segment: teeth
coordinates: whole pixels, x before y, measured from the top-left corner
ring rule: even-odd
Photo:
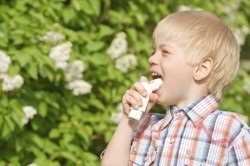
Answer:
[[[152,76],[158,76],[160,74],[155,73],[151,73]]]
[[[156,73],[151,73],[151,77],[154,78],[158,78],[162,76]]]

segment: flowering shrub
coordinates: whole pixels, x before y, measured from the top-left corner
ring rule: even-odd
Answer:
[[[35,114],[36,116],[37,112],[35,108],[31,106],[25,106],[24,108],[23,106],[23,110],[25,114],[25,115],[22,119],[22,124],[25,125],[29,122],[30,119],[34,119],[33,118]]]
[[[183,0],[177,2],[151,1],[141,0],[135,1],[93,0],[89,1],[75,0],[54,1],[44,0],[29,1],[25,0],[20,1],[16,0],[9,1],[3,0],[0,4],[0,95],[0,166],[5,165],[21,166],[25,165],[36,166],[44,165],[57,166],[61,165],[74,166],[92,166],[99,165],[99,155],[104,149],[112,134],[121,115],[121,98],[125,91],[142,75],[148,76],[148,64],[147,60],[151,52],[152,42],[151,38],[153,29],[158,21],[171,12],[178,10],[194,9],[199,10],[208,10],[217,14],[225,20],[232,28],[242,47],[242,63],[239,75],[222,101],[221,108],[242,113],[246,118],[250,117],[249,108],[250,94],[249,90],[250,76],[249,61],[245,59],[249,56],[249,20],[250,15],[249,10],[250,4],[248,0],[236,0],[229,4],[221,0],[212,3],[208,1],[193,1],[188,3]],[[156,107],[157,111],[165,111],[160,107]]]

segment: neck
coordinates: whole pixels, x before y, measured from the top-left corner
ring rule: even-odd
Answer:
[[[186,96],[181,100],[180,101],[180,102],[176,104],[176,107],[180,109],[184,108],[184,107],[195,100],[203,97],[208,95],[209,93],[209,92],[206,85],[204,84],[195,84],[195,86],[191,87],[188,92]]]

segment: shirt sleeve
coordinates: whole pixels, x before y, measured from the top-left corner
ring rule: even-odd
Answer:
[[[136,128],[131,145],[130,153],[129,166],[140,166],[147,165],[147,158],[146,156],[153,151],[151,141],[152,143],[152,128],[157,124],[161,124],[162,121],[165,116],[164,114],[147,114],[143,116],[142,120],[141,120]]]
[[[248,128],[243,128],[241,134],[239,134],[239,137],[234,141],[232,145],[229,149],[228,164],[230,166],[235,166],[233,165],[241,166],[245,166],[249,165],[250,166],[250,129]]]

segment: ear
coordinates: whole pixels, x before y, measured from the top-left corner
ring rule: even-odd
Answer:
[[[213,62],[211,58],[205,58],[207,59],[203,59],[195,68],[194,73],[193,77],[194,75],[194,80],[199,81],[203,80],[208,77],[208,76],[210,73],[212,69]]]

